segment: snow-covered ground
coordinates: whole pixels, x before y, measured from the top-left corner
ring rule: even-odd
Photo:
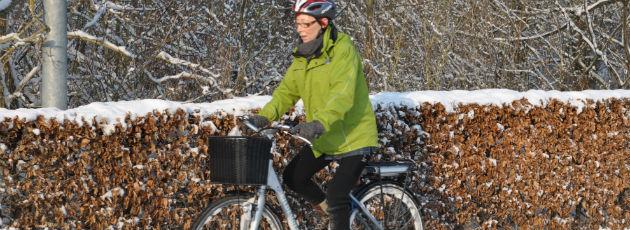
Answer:
[[[0,108],[0,119],[17,117],[28,120],[34,120],[37,116],[41,115],[47,118],[56,118],[59,122],[67,119],[81,123],[83,120],[90,121],[95,117],[98,122],[105,121],[110,124],[121,122],[128,113],[132,116],[142,116],[153,111],[174,111],[179,109],[204,115],[213,114],[220,111],[232,114],[242,114],[250,109],[261,107],[270,100],[271,96],[250,96],[218,101],[207,103],[184,103],[153,99],[113,102],[98,102],[66,110],[61,110],[54,108],[26,109],[9,110]],[[533,90],[522,92],[503,89],[483,89],[485,90],[467,91],[460,90],[452,91],[426,91],[404,92],[383,92],[370,96],[373,105],[414,107],[426,102],[431,103],[440,103],[445,106],[447,111],[452,111],[460,104],[466,104],[475,103],[485,105],[496,105],[500,106],[524,98],[534,105],[539,105],[543,106],[548,102],[553,99],[569,103],[580,110],[585,104],[586,100],[600,101],[609,98],[630,98],[630,90],[597,90],[575,91],[566,92]],[[302,105],[299,101],[296,109],[301,110]]]

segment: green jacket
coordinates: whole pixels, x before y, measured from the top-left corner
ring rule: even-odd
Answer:
[[[272,100],[263,107],[259,114],[271,120],[277,120],[302,98],[307,122],[316,120],[322,123],[326,132],[313,142],[313,151],[316,158],[323,154],[336,155],[345,153],[365,147],[378,146],[376,120],[369,97],[368,90],[362,67],[362,60],[356,50],[350,37],[346,34],[336,32],[330,25],[323,34],[323,43],[321,55],[308,61],[302,57],[294,57],[293,61],[280,84],[273,93]]]

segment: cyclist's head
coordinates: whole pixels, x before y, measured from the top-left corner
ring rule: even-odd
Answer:
[[[330,0],[295,0],[292,10],[295,12],[295,17],[296,29],[300,36],[303,42],[308,42],[313,40],[320,34],[322,30],[327,28],[336,14],[335,9],[335,4]]]
[[[296,13],[296,16],[300,14],[306,14],[314,17],[319,20],[323,18],[328,18],[328,20],[332,20],[336,15],[336,7],[335,3],[331,0],[295,0],[292,10]]]

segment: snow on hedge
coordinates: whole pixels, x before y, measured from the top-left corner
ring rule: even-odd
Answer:
[[[54,108],[26,109],[9,110],[0,108],[0,119],[17,117],[21,119],[32,120],[41,115],[47,118],[54,118],[59,121],[70,120],[80,123],[84,120],[90,122],[95,116],[97,122],[106,122],[110,124],[121,122],[128,113],[133,117],[141,116],[154,111],[168,111],[173,112],[178,109],[182,109],[190,113],[198,113],[202,115],[207,115],[222,112],[239,115],[251,109],[261,107],[270,100],[271,96],[250,96],[218,101],[210,103],[185,103],[153,99],[113,102],[98,102],[66,110],[61,110]],[[579,112],[587,100],[599,101],[611,98],[630,98],[630,90],[602,90],[566,91],[568,92],[532,90],[524,92],[520,92],[504,89],[483,89],[485,90],[467,91],[462,90],[450,91],[426,91],[404,92],[383,92],[370,96],[373,105],[416,107],[426,102],[431,104],[440,103],[451,113],[460,104],[468,104],[475,103],[483,105],[495,105],[500,106],[524,98],[534,105],[543,106],[552,99],[562,101],[577,107]],[[299,112],[303,106],[300,101],[297,106]]]

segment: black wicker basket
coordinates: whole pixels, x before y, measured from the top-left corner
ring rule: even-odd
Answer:
[[[262,137],[224,136],[208,137],[210,169],[210,179],[213,183],[230,184],[241,184],[258,185],[267,183],[267,178],[269,162],[271,155],[270,151],[272,143],[269,139]]]

